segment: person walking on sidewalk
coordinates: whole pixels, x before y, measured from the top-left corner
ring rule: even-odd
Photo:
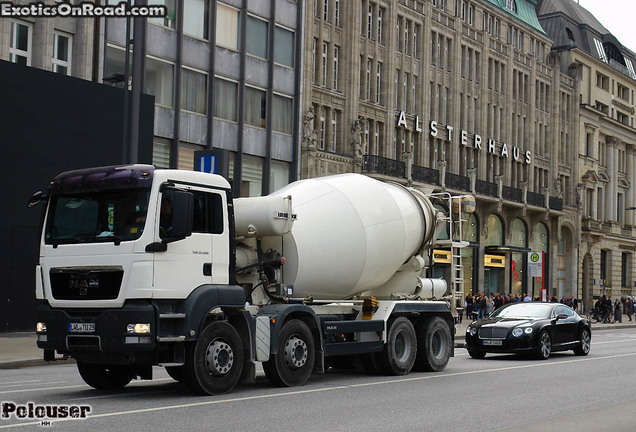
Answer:
[[[611,323],[616,323],[616,322],[620,323],[622,322],[621,309],[621,304],[620,300],[616,299],[614,305],[614,319]]]
[[[627,314],[629,321],[632,321],[632,311],[633,313],[632,301],[630,297],[627,297],[626,301],[625,302],[625,313]]]

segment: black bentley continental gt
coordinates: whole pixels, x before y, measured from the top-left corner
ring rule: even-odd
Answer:
[[[591,344],[591,326],[587,319],[581,317],[568,306],[557,303],[529,302],[507,304],[499,308],[488,317],[471,323],[466,330],[466,347],[470,356],[474,358],[484,358],[487,353],[515,353],[532,355],[540,359],[547,359],[552,352],[573,350],[576,355],[586,356],[589,352]]]

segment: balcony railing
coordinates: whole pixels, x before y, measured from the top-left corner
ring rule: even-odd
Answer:
[[[470,191],[470,178],[450,173],[447,172],[445,178],[446,186],[452,189],[467,191]]]
[[[528,191],[527,194],[527,203],[534,206],[543,207],[545,206],[545,198],[543,194],[540,194]]]
[[[421,166],[413,165],[412,170],[412,179],[415,181],[435,185],[439,185],[439,171],[435,169],[423,167]]]
[[[480,180],[476,180],[475,189],[476,189],[476,193],[485,195],[493,197],[497,197],[498,193],[498,189],[496,184]]]
[[[549,200],[549,205],[550,209],[558,211],[562,211],[563,209],[563,199],[555,197],[550,197]]]
[[[522,190],[505,186],[503,186],[502,194],[504,199],[517,202],[522,203],[523,198],[522,194]]]
[[[363,170],[370,173],[386,175],[395,177],[404,178],[405,176],[405,164],[404,162],[373,155],[364,155],[364,161]]]

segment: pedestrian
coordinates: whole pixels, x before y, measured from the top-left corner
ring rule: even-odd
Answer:
[[[617,323],[616,322],[620,323],[622,322],[621,309],[621,305],[620,300],[616,299],[614,305],[614,318],[613,323]]]
[[[523,302],[531,302],[532,300],[531,296],[527,293],[526,293],[523,298]]]
[[[482,292],[478,304],[479,310],[479,314],[478,318],[481,319],[485,317],[487,308],[487,302],[485,293]]]
[[[626,301],[625,302],[625,311],[628,317],[629,321],[632,321],[632,311],[633,313],[632,306],[632,301],[630,297],[627,297]]]

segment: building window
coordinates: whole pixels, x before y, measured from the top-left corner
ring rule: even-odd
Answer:
[[[409,22],[408,20],[404,20],[404,52],[406,55],[410,55],[409,44],[410,35],[409,32]]]
[[[329,22],[329,4],[330,0],[324,0],[323,5],[323,20],[327,22]],[[318,0],[314,0],[316,1]]]
[[[412,42],[413,55],[414,57],[419,58],[418,47],[418,40],[419,26],[414,24],[413,29],[413,44]]]
[[[155,103],[162,106],[173,107],[173,93],[174,67],[173,65],[147,56],[146,61],[146,68],[144,78],[145,90],[144,92],[155,96]],[[125,55],[123,51],[119,51],[121,64],[121,71],[124,72],[123,61]]]
[[[274,42],[274,62],[290,67],[294,67],[294,32],[291,31],[278,26],[275,27]]]
[[[216,45],[233,50],[238,50],[239,30],[239,11],[237,10],[218,3],[217,5],[216,18]]]
[[[237,111],[238,89],[237,83],[216,77],[214,79],[214,103],[213,116],[216,117],[232,121],[237,121]]]
[[[317,61],[317,38],[313,38],[312,43],[312,65],[313,65],[311,73],[312,73],[312,77],[311,80],[313,84],[316,84],[316,70],[317,64],[316,59]]]
[[[190,111],[202,114],[206,114],[207,84],[207,75],[199,72],[184,68],[182,69],[181,92],[181,109]]]
[[[54,49],[52,63],[52,71],[58,73],[65,75],[70,75],[71,70],[71,66],[72,36],[60,33],[61,32],[54,32]]]
[[[373,60],[369,59],[367,60],[366,77],[366,100],[371,101],[372,92],[371,85],[372,62],[372,61]]]
[[[252,16],[247,16],[246,35],[246,49],[247,53],[251,54],[264,59],[268,59],[268,54],[267,50],[268,44],[268,24],[267,22]]]
[[[506,0],[506,9],[516,13],[517,11],[516,3],[515,0]]]
[[[340,0],[335,0],[334,3],[334,22],[336,26],[340,26]]]
[[[322,57],[322,66],[321,83],[323,87],[327,87],[327,62],[328,44],[325,42],[323,42]]]
[[[333,89],[337,91],[339,90],[339,48],[338,46],[334,46],[333,65]]]
[[[183,32],[188,35],[203,39],[208,39],[208,19],[209,9],[208,11],[209,2],[204,0],[192,0],[184,2],[183,8],[184,18],[183,24],[184,26]]]
[[[396,30],[397,28],[396,35],[396,51],[401,52],[400,45],[400,38],[401,40],[400,34],[401,36],[400,27],[400,22],[401,18],[399,17],[398,16],[396,23]]]
[[[291,135],[292,133],[293,107],[293,100],[290,98],[276,95],[273,95],[271,115],[272,117],[272,130]]]
[[[272,160],[270,164],[270,193],[278,190],[285,186],[289,183],[289,176],[290,164],[287,162]]]
[[[373,40],[373,5],[369,2],[368,9],[368,15],[367,20],[368,18],[367,25],[367,38]]]
[[[255,88],[246,86],[244,93],[244,101],[245,105],[244,110],[244,120],[246,124],[262,128],[266,128],[266,115],[267,111],[266,96],[266,91]]]
[[[168,11],[166,17],[160,17],[148,18],[148,22],[156,24],[161,25],[174,29],[176,26],[176,0],[148,0],[148,5],[162,5],[166,7]]]
[[[326,130],[326,110],[323,106],[323,108],[321,108],[320,123],[320,133],[319,148],[322,150],[326,149],[325,148]]]
[[[383,44],[383,19],[384,9],[379,7],[378,12],[377,35],[377,39],[380,44]]]
[[[335,110],[331,110],[331,148],[330,150],[335,153],[337,150],[338,126],[337,128],[338,122],[338,112]]]
[[[376,88],[375,101],[377,104],[381,104],[382,84],[381,85],[382,73],[382,63],[378,62],[376,66]]]
[[[14,63],[30,66],[31,64],[32,24],[11,20],[10,35],[9,60]]]
[[[630,255],[627,253],[623,252],[621,258],[621,287],[626,288],[630,288],[630,286],[628,281],[629,259]]]

